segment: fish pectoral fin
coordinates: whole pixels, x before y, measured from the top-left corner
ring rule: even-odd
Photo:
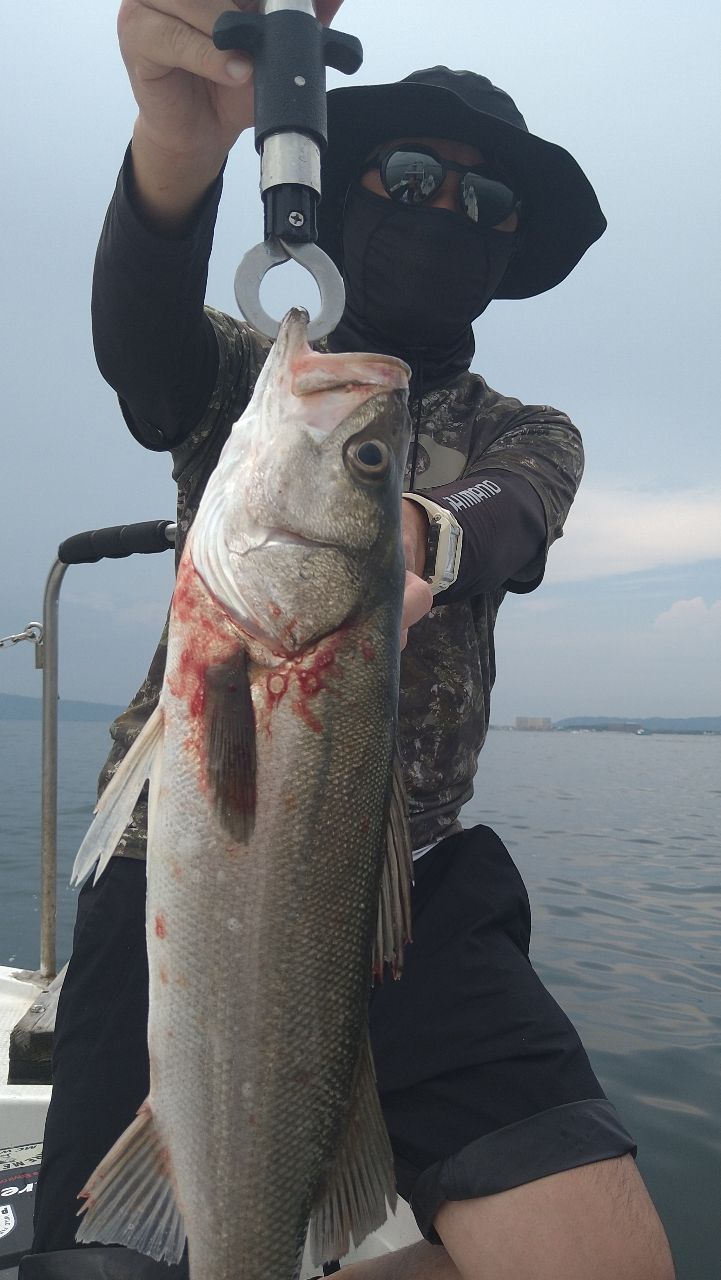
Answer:
[[[94,1171],[78,1198],[85,1200],[80,1212],[83,1216],[75,1239],[80,1243],[120,1244],[151,1256],[158,1261],[178,1263],[183,1255],[186,1236],[182,1215],[177,1205],[170,1158],[157,1130],[150,1104],[146,1099],[135,1118]]]
[[[370,1043],[366,1035],[360,1054],[353,1097],[336,1158],[317,1199],[311,1219],[309,1239],[313,1264],[318,1265],[345,1256],[353,1243],[356,1247],[367,1235],[386,1221],[388,1205],[394,1211],[397,1199],[391,1148],[379,1101]]]
[[[78,850],[71,877],[71,884],[78,884],[88,875],[97,861],[95,883],[102,875],[130,819],[144,784],[162,758],[163,714],[159,705],[154,711],[118,767],[96,805],[95,816]]]
[[[404,945],[411,939],[411,910],[410,893],[413,871],[413,865],[406,796],[400,757],[396,747],[393,766],[390,805],[386,839],[386,855],[382,871],[377,924],[373,958],[373,972],[381,976],[385,962],[391,964],[394,976],[399,978],[403,965]]]
[[[255,822],[256,782],[256,737],[254,713],[248,671],[248,658],[244,651],[240,651],[231,661],[208,668],[205,679],[205,698],[204,702],[207,772],[207,780],[217,818],[228,835],[237,842],[246,842],[252,834]]]

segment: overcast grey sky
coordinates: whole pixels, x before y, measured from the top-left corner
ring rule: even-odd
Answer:
[[[538,299],[493,304],[478,324],[475,366],[495,388],[529,402],[554,404],[568,412],[583,431],[588,456],[585,482],[539,592],[505,602],[498,625],[499,674],[492,718],[505,723],[518,714],[696,715],[721,713],[721,448],[718,406],[719,235],[721,196],[718,161],[721,11],[716,0],[685,3],[612,0],[481,5],[477,0],[346,0],[337,24],[361,37],[366,53],[358,82],[390,81],[437,62],[481,71],[513,94],[532,131],[568,147],[590,175],[609,221],[609,230],[565,283]],[[169,458],[144,452],[125,431],[114,397],[94,368],[88,310],[94,247],[136,112],[115,37],[115,4],[86,0],[43,9],[41,19],[7,0],[0,11],[0,109],[2,121],[1,366],[3,541],[0,635],[40,616],[43,583],[59,541],[73,531],[174,513]],[[123,703],[143,678],[172,588],[172,556],[69,569],[61,601],[61,695]],[[233,271],[243,251],[262,236],[256,153],[246,137],[231,158],[210,275],[208,301],[234,312]],[[0,691],[40,693],[29,645],[0,652]],[[276,273],[274,307],[312,299],[285,267]]]

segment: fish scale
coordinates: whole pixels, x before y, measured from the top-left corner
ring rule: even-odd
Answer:
[[[290,312],[256,387],[252,402],[233,430],[206,490],[183,554],[171,611],[166,675],[157,711],[115,774],[77,858],[75,876],[104,871],[145,778],[149,776],[148,905],[150,1094],[140,1114],[88,1181],[79,1240],[121,1243],[167,1260],[178,1260],[187,1236],[191,1280],[295,1280],[310,1218],[316,1262],[339,1256],[382,1222],[395,1197],[390,1149],[379,1107],[368,1044],[367,1011],[372,971],[388,959],[399,968],[406,923],[410,851],[402,816],[393,812],[395,839],[387,839],[390,809],[400,804],[393,778],[404,569],[400,533],[401,484],[409,437],[406,367],[382,356],[314,354],[306,344],[304,313]],[[123,1189],[133,1179],[133,1213],[123,1209]],[[386,903],[378,944],[379,890],[383,879]]]

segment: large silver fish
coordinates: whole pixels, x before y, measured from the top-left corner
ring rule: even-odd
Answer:
[[[293,310],[286,318],[245,413],[234,427],[204,494],[180,563],[171,612],[167,668],[158,708],[111,781],[76,860],[74,880],[104,870],[147,777],[149,789],[147,934],[150,976],[150,1092],[137,1117],[90,1178],[78,1241],[119,1242],[160,1259],[179,1260],[187,1235],[192,1280],[290,1280],[297,1275],[309,1217],[315,1262],[340,1256],[382,1222],[395,1201],[391,1154],[377,1096],[366,1027],[372,968],[388,960],[398,966],[408,923],[408,848],[394,750],[404,569],[400,533],[400,494],[408,442],[407,367],[390,357],[313,353],[306,342],[306,314]]]

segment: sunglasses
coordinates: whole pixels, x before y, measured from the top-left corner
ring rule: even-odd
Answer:
[[[465,215],[482,229],[491,229],[520,209],[520,202],[511,188],[498,178],[479,172],[477,167],[464,166],[441,157],[428,147],[391,147],[381,152],[365,164],[363,172],[378,168],[384,189],[392,200],[405,205],[418,206],[435,196],[441,188],[449,171],[461,174],[460,197]]]

